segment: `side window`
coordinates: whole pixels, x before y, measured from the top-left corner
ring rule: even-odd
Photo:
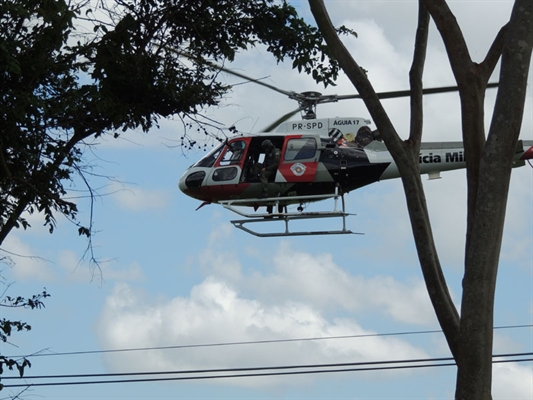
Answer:
[[[296,139],[290,139],[287,144],[284,160],[289,161],[307,159],[315,157],[317,148],[317,144],[315,138],[300,138]]]
[[[221,167],[222,166],[239,164],[244,154],[245,147],[246,145],[244,141],[238,140],[240,141],[234,141],[229,144],[226,151],[223,156],[220,162]]]
[[[228,167],[224,168],[219,168],[215,170],[212,176],[213,181],[229,181],[234,179],[237,177],[238,171],[237,167]]]

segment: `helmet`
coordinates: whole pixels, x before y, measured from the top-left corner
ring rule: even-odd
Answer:
[[[241,140],[237,141],[231,142],[229,146],[232,151],[236,151],[245,149],[245,145],[244,141]]]
[[[328,135],[331,139],[332,142],[337,142],[343,138],[343,133],[339,129],[335,128],[328,130]]]
[[[364,148],[367,145],[374,140],[374,138],[371,129],[367,126],[362,126],[358,131],[355,140],[358,144],[359,145]]]
[[[261,145],[262,149],[268,151],[268,150],[272,150],[274,147],[273,143],[270,140],[266,139],[268,140],[264,140]]]

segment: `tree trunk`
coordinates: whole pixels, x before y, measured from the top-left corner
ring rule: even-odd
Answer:
[[[492,122],[480,165],[476,204],[471,228],[468,232],[468,245],[465,258],[465,271],[461,315],[460,356],[457,361],[458,365],[456,399],[491,399],[492,367],[493,316],[495,286],[502,239],[512,162],[522,122],[524,105],[533,44],[533,2],[529,0],[516,0],[504,43],[499,89]]]

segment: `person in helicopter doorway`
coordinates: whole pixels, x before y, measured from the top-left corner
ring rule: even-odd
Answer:
[[[265,158],[262,167],[260,171],[260,180],[262,187],[262,191],[259,198],[268,198],[268,183],[270,178],[276,174],[279,164],[281,156],[281,151],[273,145],[272,141],[267,139],[262,142],[261,146],[265,153]]]

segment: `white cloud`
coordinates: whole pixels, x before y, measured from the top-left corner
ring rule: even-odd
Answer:
[[[427,326],[435,326],[436,322],[433,310],[423,280],[419,279],[419,268],[413,268],[414,277],[410,277],[400,281],[385,275],[353,275],[348,272],[364,260],[374,260],[374,255],[355,256],[348,266],[340,267],[334,260],[333,253],[326,252],[310,253],[293,249],[288,242],[281,242],[278,248],[270,250],[268,255],[254,247],[241,248],[237,245],[238,253],[234,252],[234,245],[238,241],[231,233],[235,231],[230,224],[219,224],[213,231],[208,244],[199,257],[200,266],[205,274],[217,276],[249,295],[267,304],[275,304],[281,301],[295,301],[309,303],[322,312],[336,311],[363,312],[380,312],[399,322]],[[249,261],[243,262],[238,254],[247,255]],[[398,252],[392,251],[394,259],[398,260]],[[369,266],[360,265],[365,269]],[[381,246],[381,240],[376,245]]]
[[[9,258],[13,261],[14,265],[10,270],[9,278],[18,281],[38,281],[47,282],[52,281],[57,277],[51,265],[51,261],[47,260],[36,254],[32,248],[21,240],[17,235],[11,233],[5,240],[2,247],[7,252],[0,252],[0,256],[5,256]]]
[[[262,299],[271,302],[281,299],[293,299],[304,302],[310,302],[321,310],[337,309],[353,312],[380,312],[400,322],[422,325],[434,326],[435,322],[434,314],[424,284],[421,280],[414,278],[404,282],[400,282],[389,276],[376,276],[369,278],[359,275],[351,275],[335,263],[330,253],[310,254],[293,250],[287,243],[283,243],[275,254],[273,261],[274,273],[264,275],[257,272],[249,276],[244,276],[238,286],[244,288],[250,288]]]
[[[530,362],[522,364],[511,363],[494,364],[493,371],[493,398],[496,400],[527,400],[533,398],[533,369]]]
[[[110,188],[111,197],[121,206],[131,211],[138,212],[149,210],[165,208],[169,201],[169,196],[161,190],[151,190],[127,184],[113,183]]]
[[[435,319],[423,283],[415,278],[401,282],[386,276],[366,278],[348,273],[336,265],[330,253],[310,254],[292,249],[286,242],[266,257],[262,252],[242,251],[239,256],[230,249],[235,242],[225,223],[213,232],[206,248],[199,257],[200,267],[208,276],[184,297],[163,298],[125,284],[117,285],[107,299],[99,319],[97,333],[103,348],[138,348],[213,343],[241,342],[282,339],[358,335],[370,335],[374,332],[361,326],[357,319],[366,313],[410,324],[435,325]],[[429,357],[424,350],[395,337],[368,336],[356,339],[294,342],[265,345],[251,345],[191,348],[142,352],[131,352],[109,355],[106,359],[110,368],[117,371],[145,369],[150,370],[175,370],[299,364],[308,364],[419,358]],[[225,382],[238,385],[277,385],[283,381],[278,379],[247,379]],[[265,262],[271,272],[265,273],[260,272]],[[303,378],[290,383],[295,384],[307,380]],[[255,267],[244,268],[247,263]],[[246,255],[251,258],[244,262]]]
[[[407,78],[404,72],[409,70],[410,60],[398,52],[399,48],[393,44],[385,34],[383,28],[378,25],[375,20],[360,20],[354,23],[359,38],[350,37],[344,40],[351,53],[361,66],[367,70],[369,78],[377,92],[403,89],[407,83]],[[395,65],[394,69],[390,69],[390,65]]]
[[[107,300],[97,329],[104,348],[126,348],[196,344],[237,342],[362,334],[372,334],[352,320],[344,318],[331,321],[310,305],[294,301],[282,301],[275,304],[269,304],[242,296],[227,283],[211,276],[191,290],[189,297],[154,301],[148,295],[123,284],[117,286]],[[327,363],[417,358],[428,357],[425,352],[399,339],[374,336],[351,341],[341,340],[311,341],[255,345],[200,347],[185,349],[122,353],[107,356],[107,362],[112,369],[119,371],[144,369],[153,371],[288,365]],[[259,379],[233,380],[233,384],[251,386],[273,384],[274,380]]]

